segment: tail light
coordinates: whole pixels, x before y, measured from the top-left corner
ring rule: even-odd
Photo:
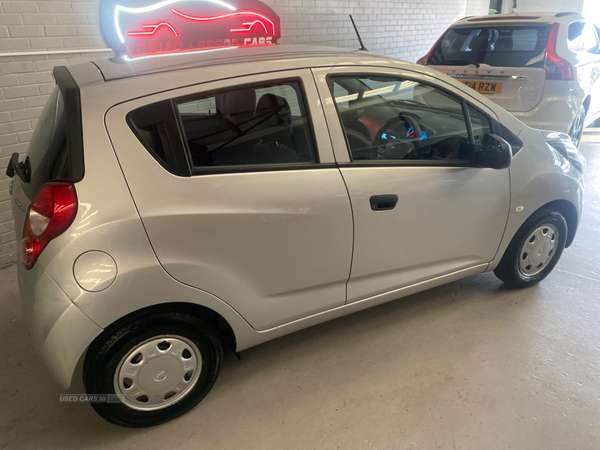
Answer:
[[[72,223],[77,212],[77,198],[75,188],[70,182],[52,182],[43,185],[32,204],[28,208],[26,216],[21,245],[23,263],[26,269],[31,269],[44,249],[50,241],[63,233]]]
[[[422,65],[428,65],[430,59],[433,53],[436,48],[442,41],[447,32],[451,29],[449,28],[444,31],[431,48],[427,54],[419,59],[416,63]]]
[[[556,52],[556,48],[558,40],[559,24],[555,23],[552,27],[550,34],[546,52],[545,68],[547,73],[546,76],[546,80],[574,80],[574,70],[571,64],[564,59],[559,57]]]

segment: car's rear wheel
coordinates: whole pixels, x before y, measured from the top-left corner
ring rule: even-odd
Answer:
[[[553,270],[561,255],[565,245],[567,234],[567,224],[565,218],[558,211],[546,209],[534,213],[522,226],[512,239],[500,263],[494,271],[498,278],[510,286],[524,288],[537,284],[542,280]]]
[[[584,124],[586,115],[585,109],[582,105],[579,110],[573,122],[569,135],[576,147],[579,147],[581,140],[584,128]]]
[[[216,381],[223,357],[222,343],[217,333],[210,324],[191,314],[180,312],[159,312],[140,316],[110,333],[103,336],[89,348],[84,367],[84,382],[87,393],[93,396],[112,396],[113,402],[92,402],[93,409],[107,421],[126,427],[145,427],[167,422],[189,411],[205,397]]]

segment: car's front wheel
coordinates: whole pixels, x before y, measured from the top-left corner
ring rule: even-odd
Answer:
[[[501,261],[494,272],[498,278],[510,286],[524,288],[537,284],[551,272],[557,263],[563,251],[566,242],[567,232],[567,224],[565,219],[559,211],[545,209],[535,213],[526,221],[515,235],[507,248]]]
[[[87,393],[102,400],[110,397],[112,402],[92,400],[92,405],[98,414],[108,421],[124,427],[145,427],[167,422],[189,411],[205,397],[216,381],[223,357],[222,343],[217,333],[210,324],[192,314],[181,312],[155,312],[140,316],[103,336],[90,347],[84,365],[84,382]]]

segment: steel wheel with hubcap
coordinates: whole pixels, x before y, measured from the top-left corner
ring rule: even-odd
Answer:
[[[208,393],[216,381],[223,358],[223,349],[220,337],[211,324],[203,319],[187,312],[156,311],[140,314],[124,323],[120,323],[104,331],[89,348],[84,364],[84,384],[88,394],[118,394],[120,401],[113,403],[92,403],[92,407],[105,419],[118,425],[129,427],[145,427],[167,422],[187,412],[199,403]]]
[[[520,254],[519,267],[523,275],[531,277],[543,271],[551,260],[554,254],[554,250],[559,236],[559,233],[555,226],[550,224],[544,224],[532,232],[523,245]]]
[[[567,222],[559,211],[547,209],[543,209],[534,213],[521,227],[514,236],[494,272],[498,277],[507,284],[514,287],[528,287],[538,283],[550,273],[560,258],[566,242],[567,230]]]
[[[180,336],[165,335],[150,339],[134,347],[120,362],[115,372],[114,381],[115,393],[123,395],[123,403],[134,409],[145,411],[165,408],[177,402],[187,395],[196,384],[202,367],[202,360],[200,352],[195,344],[187,339]]]

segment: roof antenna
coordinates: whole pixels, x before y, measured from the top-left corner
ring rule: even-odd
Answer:
[[[364,51],[368,51],[368,50],[364,45],[361,38],[358,30],[353,19],[352,15],[349,15],[349,17],[351,21],[357,36],[358,40],[360,44],[360,49],[358,50]]]

